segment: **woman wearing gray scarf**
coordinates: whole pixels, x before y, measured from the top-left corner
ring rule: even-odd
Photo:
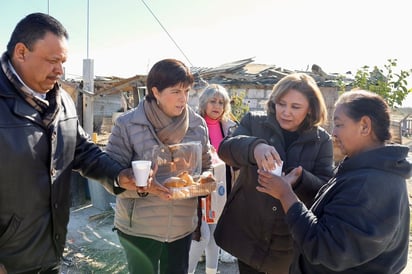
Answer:
[[[210,147],[206,124],[203,119],[188,106],[188,98],[194,79],[188,68],[180,61],[173,59],[164,59],[155,64],[150,71],[147,78],[147,94],[135,109],[131,110],[118,118],[115,123],[106,149],[110,156],[115,159],[125,167],[129,167],[132,161],[146,159],[152,160],[153,148],[157,146],[165,146],[196,141],[201,142],[202,152],[202,171],[210,169],[211,164]],[[150,179],[151,184],[144,194],[126,190],[117,196],[115,219],[115,227],[126,254],[130,273],[162,273],[173,273],[186,274],[188,266],[188,257],[191,240],[191,235],[197,224],[197,197],[180,200],[172,200],[166,188],[162,185],[162,181]],[[146,264],[150,270],[146,272],[141,268]],[[164,176],[165,169],[157,171]]]

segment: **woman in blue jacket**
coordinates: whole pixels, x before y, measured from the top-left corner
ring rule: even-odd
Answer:
[[[296,274],[349,273],[389,273],[393,274],[400,273],[406,266],[408,254],[409,218],[409,204],[405,180],[410,177],[411,165],[406,159],[409,149],[403,146],[386,144],[391,139],[389,107],[379,95],[365,91],[352,91],[343,94],[337,102],[334,117],[334,126],[333,134],[342,153],[347,155],[338,168],[336,176],[321,189],[310,211],[292,191],[289,183],[300,170],[300,166],[285,177],[277,177],[260,170],[258,190],[277,198],[281,201],[297,249],[290,272]]]

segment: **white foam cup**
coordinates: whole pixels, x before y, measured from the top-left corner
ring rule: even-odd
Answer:
[[[136,182],[136,186],[140,187],[144,187],[147,186],[147,181],[150,173],[151,167],[151,161],[147,160],[134,160],[136,161],[132,161],[132,167]]]

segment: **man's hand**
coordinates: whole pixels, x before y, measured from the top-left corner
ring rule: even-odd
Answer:
[[[129,190],[133,190],[134,192],[137,188],[135,182],[135,180],[132,168],[126,168],[128,169],[123,169],[119,174],[118,179],[119,177],[119,182],[118,182],[120,187]]]
[[[155,176],[158,168],[157,164],[150,172],[147,184],[147,186],[143,187],[137,187],[135,183],[136,182],[132,168],[122,170],[119,174],[119,186],[125,189],[135,191],[139,193],[143,193],[147,192],[151,194],[156,195],[163,199],[167,200],[171,198],[171,194],[168,188],[157,182]]]
[[[0,263],[0,274],[7,274],[8,273],[6,269],[3,264]]]

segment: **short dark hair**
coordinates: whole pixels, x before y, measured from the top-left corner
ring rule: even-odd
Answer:
[[[366,90],[355,90],[343,93],[335,104],[335,107],[342,106],[345,114],[351,119],[357,122],[363,117],[366,116],[371,119],[372,129],[374,133],[380,142],[388,141],[391,139],[390,124],[390,109],[388,105],[380,95]]]
[[[63,37],[67,39],[69,36],[67,31],[64,27],[58,20],[51,16],[43,13],[32,13],[23,18],[16,26],[7,45],[7,53],[10,59],[12,57],[14,49],[17,43],[22,43],[31,51],[33,48],[33,46],[38,40],[43,39],[46,33],[50,32],[59,37]]]
[[[188,67],[182,62],[178,60],[174,59],[163,59],[155,64],[151,69],[148,74],[146,82],[147,91],[146,100],[148,101],[155,100],[155,98],[152,89],[155,86],[160,92],[166,88],[175,86],[179,83],[186,87],[191,87],[194,82],[194,78]]]

